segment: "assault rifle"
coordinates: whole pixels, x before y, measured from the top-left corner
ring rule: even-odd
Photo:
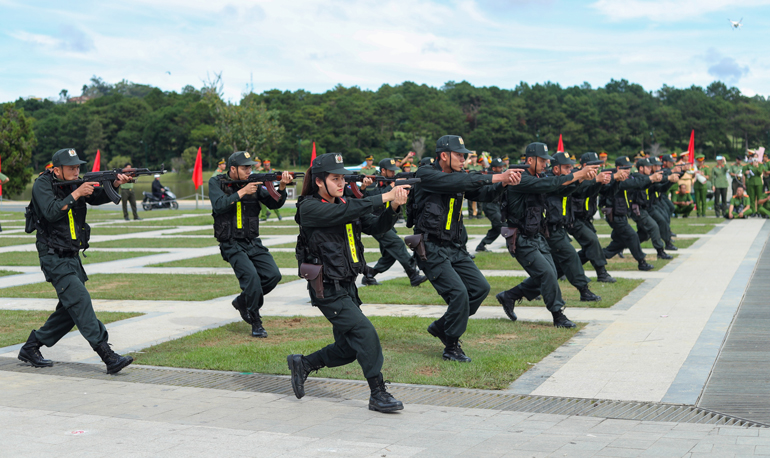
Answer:
[[[356,184],[358,182],[362,182],[365,178],[369,178],[375,181],[394,183],[396,186],[413,185],[421,182],[421,178],[402,178],[398,177],[390,178],[385,178],[380,176],[360,174],[354,174],[352,175],[344,175],[345,182],[348,183],[351,190],[356,198],[362,198],[363,195]],[[403,173],[398,175],[405,174]]]
[[[165,174],[166,171],[161,163],[161,170],[157,171],[152,171],[146,168],[129,168],[117,169],[101,172],[89,172],[84,175],[82,179],[58,182],[54,182],[55,186],[74,185],[80,185],[87,182],[98,182],[101,187],[103,187],[110,200],[115,204],[120,203],[121,197],[113,186],[113,182],[117,179],[119,174],[128,175],[133,178],[145,175]]]
[[[265,186],[270,196],[276,201],[280,201],[280,194],[275,189],[274,182],[281,180],[283,172],[279,171],[274,172],[258,173],[250,173],[248,180],[222,180],[222,185],[255,183],[263,183]],[[298,178],[305,178],[305,172],[289,172],[293,179]],[[293,181],[290,185],[294,185]]]

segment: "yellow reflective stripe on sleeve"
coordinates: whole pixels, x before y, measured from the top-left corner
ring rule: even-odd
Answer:
[[[390,202],[386,202],[386,208],[390,208]]]
[[[236,203],[237,205],[236,209],[237,223],[237,227],[238,229],[242,229],[243,225],[242,224],[242,206],[240,201]]]
[[[566,196],[564,197],[563,198],[563,216],[566,216],[567,210],[567,202],[568,198]]]
[[[628,208],[630,208],[630,204],[628,200],[628,198],[627,191],[624,191],[625,200]]]
[[[589,209],[589,207],[590,197],[585,199],[585,210],[588,211]]]
[[[646,195],[648,201],[649,199],[649,189],[650,188],[646,189]]]
[[[453,212],[454,210],[455,198],[451,198],[449,203],[449,207],[447,220],[445,229],[447,230],[447,231],[451,229],[451,224]]]
[[[73,213],[71,209],[68,212],[68,217],[71,236],[72,241],[77,239],[74,220]]]
[[[350,250],[352,259],[354,263],[358,263],[358,260],[356,248],[356,243],[351,222],[346,225],[346,229]]]

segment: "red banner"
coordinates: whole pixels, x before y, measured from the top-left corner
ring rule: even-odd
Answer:
[[[203,182],[202,175],[202,163],[201,148],[199,146],[193,170],[192,179],[196,190],[201,186]]]

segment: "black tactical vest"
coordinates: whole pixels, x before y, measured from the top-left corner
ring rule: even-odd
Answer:
[[[355,281],[356,277],[365,271],[364,247],[361,238],[361,223],[359,218],[345,224],[329,227],[322,227],[312,228],[312,232],[300,225],[300,232],[295,250],[295,255],[299,263],[323,264],[323,282]],[[315,199],[326,202],[316,196],[311,197],[306,196],[298,198],[296,220],[299,225],[300,220],[301,204],[308,199]],[[340,198],[341,202],[346,203],[345,198]]]
[[[574,215],[569,196],[565,196],[547,195],[546,200],[546,220],[549,225],[556,226],[564,226],[571,225],[574,221]]]
[[[451,242],[461,243],[463,194],[440,194],[430,193],[416,212],[416,221],[414,225],[416,234],[426,234],[432,241],[440,243]]]
[[[212,214],[214,221],[214,236],[220,242],[230,241],[234,239],[241,240],[250,240],[259,236],[259,221],[261,205],[258,199],[259,190],[257,193],[245,196],[235,203],[229,211],[219,214]],[[227,195],[231,195],[237,191],[236,187],[232,185],[221,185],[223,190]],[[226,174],[219,175],[220,180],[228,179]]]
[[[508,192],[503,192],[501,199],[501,210],[503,223],[512,224],[521,231],[523,235],[531,237],[541,233],[548,237],[548,232],[546,222],[546,207],[547,209],[546,196],[543,194],[526,194],[524,214],[519,217],[516,216],[509,218],[507,213],[508,207]]]
[[[572,209],[574,220],[579,220],[588,221],[592,219],[597,210],[597,206],[598,196],[593,196],[581,198],[569,196],[569,204]]]
[[[91,228],[86,222],[87,205],[84,199],[78,199],[73,207],[68,209],[66,217],[58,219],[54,223],[42,218],[36,208],[33,212],[34,222],[38,240],[47,245],[51,251],[62,256],[73,256],[80,250],[86,250],[89,246]],[[57,186],[53,180],[54,194],[58,200],[67,196],[77,189],[77,185]],[[51,172],[46,172],[52,175],[48,179],[54,180]]]

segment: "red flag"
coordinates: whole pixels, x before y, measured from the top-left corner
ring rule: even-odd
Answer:
[[[695,154],[694,149],[694,128],[691,132],[691,136],[689,141],[688,152],[689,156],[688,161],[691,164],[695,163],[694,162],[694,158]]]
[[[562,134],[560,134],[557,148],[557,152],[564,152],[563,140],[562,139]]]
[[[192,180],[196,190],[201,186],[203,182],[202,173],[202,164],[201,147],[199,147],[196,158],[192,176]]]
[[[316,156],[316,145],[314,141],[312,144],[312,145],[311,166],[312,164],[312,162],[315,160]]]
[[[92,172],[96,172],[100,171],[100,153],[99,149],[97,149],[97,153],[95,159],[94,165],[92,171]]]

